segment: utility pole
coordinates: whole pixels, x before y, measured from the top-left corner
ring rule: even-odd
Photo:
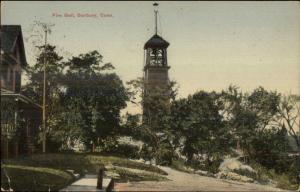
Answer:
[[[43,81],[43,108],[42,106],[43,112],[43,131],[42,148],[43,146],[42,151],[44,153],[46,153],[46,74],[47,58],[46,59],[47,53],[46,47],[47,45],[47,37],[48,29],[47,25],[44,25],[43,28],[44,28],[45,36],[44,53],[44,60]]]
[[[34,26],[38,27],[39,28],[37,32],[39,34],[33,36],[38,36],[38,37],[42,36],[42,33],[44,33],[44,48],[43,53],[44,51],[43,64],[43,89],[42,112],[42,139],[41,137],[42,143],[42,152],[45,153],[46,153],[46,135],[47,131],[46,120],[46,113],[47,107],[46,103],[47,89],[47,61],[47,47],[48,41],[47,43],[48,32],[49,34],[51,33],[51,29],[54,25],[54,24],[37,21],[34,21]],[[42,39],[39,39],[39,43],[40,41]]]

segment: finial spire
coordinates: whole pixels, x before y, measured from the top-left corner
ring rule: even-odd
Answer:
[[[157,36],[157,16],[158,10],[156,9],[154,10],[155,16],[155,33]],[[155,7],[157,7],[159,4],[155,2],[153,5]]]

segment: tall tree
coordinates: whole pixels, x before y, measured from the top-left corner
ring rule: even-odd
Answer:
[[[79,115],[82,120],[81,128],[83,133],[81,138],[87,145],[94,144],[103,144],[106,138],[118,135],[118,128],[120,128],[120,110],[126,107],[126,102],[128,99],[127,93],[119,77],[114,73],[109,73],[107,71],[115,68],[109,63],[103,63],[102,59],[103,57],[96,51],[92,51],[85,54],[81,54],[77,57],[73,57],[65,63],[69,68],[66,73],[64,80],[65,92],[64,92],[62,101],[64,106],[72,106],[71,110],[75,114]]]
[[[183,154],[185,154],[187,158],[189,163],[193,160],[195,156],[200,156],[201,159],[206,160],[209,166],[212,162],[211,160],[215,160],[225,153],[228,152],[231,146],[231,136],[228,128],[224,125],[220,112],[223,108],[223,103],[219,99],[220,95],[214,92],[209,93],[204,91],[200,91],[190,96],[186,99],[181,99],[173,103],[172,110],[172,129],[179,131],[183,137]]]
[[[46,109],[47,123],[47,128],[46,133],[49,137],[50,130],[54,127],[51,126],[55,118],[56,114],[58,114],[60,110],[59,106],[60,94],[61,90],[60,89],[60,80],[62,76],[63,70],[63,63],[62,65],[63,58],[57,51],[55,46],[47,44],[46,46],[37,46],[39,53],[36,59],[36,63],[32,66],[28,68],[29,83],[25,85],[22,89],[22,91],[25,95],[29,96],[32,100],[41,105],[43,96],[43,81],[44,59],[46,58],[48,62],[46,66],[47,79],[46,90],[47,94],[46,95],[47,101],[46,105],[47,111]]]
[[[255,147],[259,143],[265,143],[259,139],[263,138],[262,136],[270,137],[275,134],[276,135],[275,130],[282,130],[282,127],[275,124],[274,123],[278,117],[281,95],[276,92],[268,91],[261,87],[255,89],[252,93],[248,94],[244,94],[238,91],[238,87],[230,86],[228,90],[223,92],[223,97],[225,104],[226,102],[225,108],[227,120],[228,125],[232,128],[232,133],[236,140],[240,145],[244,152],[252,158],[256,158],[259,156],[260,152],[259,148]],[[270,131],[271,127],[273,131]],[[261,146],[262,149],[265,146]],[[282,149],[286,149],[284,146]]]

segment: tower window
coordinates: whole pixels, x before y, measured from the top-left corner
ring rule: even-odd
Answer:
[[[150,65],[153,66],[161,66],[165,64],[164,57],[164,51],[161,49],[152,49],[150,52]]]

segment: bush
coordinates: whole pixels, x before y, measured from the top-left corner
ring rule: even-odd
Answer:
[[[154,166],[128,160],[129,159],[115,157],[111,156],[106,156],[92,155],[92,154],[86,156],[86,160],[90,162],[92,164],[102,164],[106,165],[111,164],[117,166],[130,168],[135,169],[139,169],[148,171],[164,175],[167,175],[167,173],[161,169],[157,168],[159,167],[154,167]]]
[[[152,153],[153,155],[152,149],[144,144],[142,147],[142,148],[140,152],[140,157],[147,161],[150,161],[150,163],[153,157]]]
[[[286,137],[286,129],[281,129],[272,127],[274,128],[270,129],[266,129],[260,132],[254,133],[256,134],[251,142],[252,154],[252,158],[256,160],[255,161],[259,163],[265,167],[270,169],[275,168],[277,173],[282,173],[286,171],[290,163],[286,162],[290,160],[289,159],[286,155],[282,156],[283,153],[288,149],[288,145]]]
[[[297,184],[298,180],[297,182],[297,178],[300,173],[300,156],[296,156],[292,158],[294,159],[293,160],[290,165],[289,169],[287,173],[290,179],[290,182],[293,184]]]
[[[263,184],[267,184],[270,180],[271,178],[272,180],[275,176],[275,171],[273,170],[269,170],[266,168],[255,162],[252,162],[250,165],[253,169],[257,171],[256,179],[259,183]]]
[[[173,160],[176,158],[177,158],[174,153],[174,150],[170,148],[168,147],[170,146],[166,146],[162,145],[159,149],[156,157],[156,162],[158,165],[169,166],[171,165]]]
[[[207,171],[215,174],[216,173],[217,173],[221,163],[223,160],[221,159],[215,159],[217,160],[213,160],[209,166],[206,162]]]
[[[275,169],[269,169],[265,167],[264,167],[258,163],[254,162],[252,162],[251,165],[257,172],[257,179],[256,179],[259,183],[266,184],[270,182],[270,179],[274,180],[277,184],[276,187],[284,189],[292,190],[296,190],[297,188],[297,184],[293,182],[293,180],[289,174],[291,172],[287,173],[279,173],[281,174],[276,173]],[[299,175],[299,172],[296,173],[297,170],[295,170],[296,175],[298,173]]]
[[[47,136],[46,148],[48,153],[54,153],[59,152],[60,149],[63,144],[62,142],[56,140],[52,137],[51,136]],[[42,146],[39,147],[40,149],[41,150]],[[41,152],[43,151],[39,151]]]
[[[283,175],[279,175],[276,177],[277,185],[276,187],[289,190],[295,190],[297,189],[297,185],[296,184],[292,184],[289,177],[287,176],[289,175],[284,174]]]
[[[250,170],[244,169],[235,169],[232,171],[240,175],[248,177],[253,179],[257,179],[257,173],[249,171]]]
[[[297,183],[297,176],[299,175],[300,171],[300,156],[296,156],[280,155],[273,165],[275,173],[279,175],[284,175],[284,177],[282,178],[280,178],[281,185],[283,186],[289,183],[291,184],[289,185],[296,185]],[[286,176],[287,177],[288,177],[289,182],[284,182]]]
[[[223,160],[220,158],[212,160],[211,160],[208,162],[207,160],[201,161],[197,159],[193,159],[188,165],[195,169],[199,169],[205,171],[207,171],[211,173],[215,173],[214,174],[218,172],[220,170],[218,170],[220,165]]]
[[[119,182],[136,181],[163,181],[168,180],[167,178],[158,174],[149,172],[136,172],[130,171],[126,169],[120,168],[115,169],[115,171],[120,175],[120,179],[118,180]]]
[[[139,151],[139,147],[134,145],[126,144],[118,144],[118,145],[108,148],[103,149],[101,152],[101,154],[108,154],[116,156],[124,157],[133,159],[137,159],[140,158]]]
[[[173,168],[180,171],[187,172],[189,171],[186,169],[186,168],[184,160],[180,159],[176,160],[173,160],[171,166]]]

